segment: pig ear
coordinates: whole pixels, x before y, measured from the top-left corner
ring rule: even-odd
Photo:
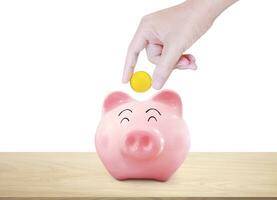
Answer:
[[[103,108],[103,112],[107,112],[120,105],[124,103],[126,103],[132,101],[133,99],[128,95],[126,93],[117,91],[118,92],[113,92],[106,97],[104,101]]]
[[[153,100],[164,104],[169,106],[180,116],[182,116],[182,102],[180,97],[176,92],[169,90],[164,90],[159,93],[152,98]]]

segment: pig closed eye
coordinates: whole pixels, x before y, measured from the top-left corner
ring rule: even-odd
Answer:
[[[161,116],[162,115],[159,110],[158,110],[155,108],[149,108],[149,109],[145,111],[147,113],[151,111],[152,113],[154,111],[155,112]],[[148,122],[152,119],[156,120],[157,123],[157,118],[156,117],[152,115],[152,116],[149,117],[147,121],[148,121]]]
[[[129,118],[125,117],[120,121],[120,125],[124,120],[127,120],[129,122],[130,121]]]
[[[147,121],[149,122],[151,119],[155,119],[157,122],[157,118],[154,116],[150,116]]]

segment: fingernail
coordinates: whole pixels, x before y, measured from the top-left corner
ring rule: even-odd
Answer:
[[[188,59],[184,58],[180,59],[180,61],[176,64],[179,65],[184,65],[185,66],[190,64],[190,61]]]
[[[125,70],[123,73],[122,79],[122,83],[127,83],[128,82],[128,78],[127,73]]]
[[[161,89],[162,88],[164,83],[162,82],[164,81],[159,78],[155,78],[153,81],[152,87],[157,90]]]
[[[122,81],[123,85],[124,84],[128,83],[129,80],[127,78],[123,78]]]
[[[126,78],[124,76],[122,79],[122,83],[126,83]]]

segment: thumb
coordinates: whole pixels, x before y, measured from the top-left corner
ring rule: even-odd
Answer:
[[[182,54],[182,48],[177,47],[172,45],[164,45],[160,61],[156,67],[153,73],[153,88],[159,90],[157,89],[161,89],[167,80],[175,66],[179,59]]]

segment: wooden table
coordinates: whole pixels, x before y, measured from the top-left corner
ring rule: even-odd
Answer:
[[[142,197],[142,199],[172,199],[192,199],[196,200],[213,199],[216,197],[223,197],[221,199],[248,199],[251,197],[258,199],[266,199],[260,197],[268,197],[268,199],[277,199],[277,153],[190,153],[189,157],[183,165],[171,178],[168,182],[163,182],[140,180],[118,181],[113,179],[106,171],[95,153],[0,153],[0,199],[91,199],[120,199],[127,196],[126,199]]]

